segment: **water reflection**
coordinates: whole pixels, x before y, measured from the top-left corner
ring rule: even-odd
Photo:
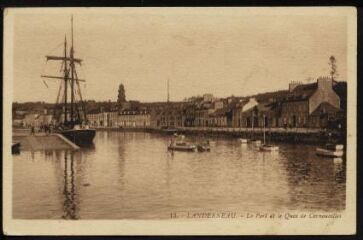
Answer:
[[[346,179],[345,164],[345,163],[342,158],[335,158],[333,159],[334,165],[334,167],[335,179],[337,183],[344,183]]]
[[[64,199],[64,212],[62,218],[67,219],[78,219],[77,212],[76,196],[75,187],[74,157],[74,153],[75,152],[71,151],[70,152],[66,151],[64,155],[64,187],[63,191]]]
[[[94,147],[83,149],[75,152],[69,151],[24,152],[13,156],[14,168],[14,218],[45,219],[159,219],[168,218],[171,211],[231,210],[236,211],[288,210],[331,211],[343,210],[345,205],[346,159],[326,159],[317,157],[314,151],[316,147],[307,145],[279,144],[280,152],[262,152],[250,145],[241,145],[234,139],[214,138],[215,143],[210,152],[174,152],[166,151],[170,137],[158,134],[122,132],[98,132],[94,140]],[[198,141],[196,137],[187,137],[187,141]]]

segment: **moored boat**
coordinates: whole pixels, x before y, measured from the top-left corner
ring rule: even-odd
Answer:
[[[20,146],[21,146],[20,142],[12,142],[12,146],[11,150],[12,154],[16,154],[20,153]]]
[[[168,134],[176,134],[178,131],[178,129],[171,127],[167,126],[169,127],[163,127],[162,126],[161,131]]]
[[[260,146],[260,151],[279,152],[277,151],[279,151],[279,147],[275,145],[270,144],[266,144],[266,127],[265,122],[266,122],[265,120],[266,116],[263,116],[264,121],[263,122],[263,139],[264,141],[262,146]]]
[[[326,144],[325,147],[326,149],[330,150],[343,151],[344,149],[344,145],[340,144]]]
[[[240,138],[237,140],[242,144],[247,144],[248,141],[246,140],[248,139]]]
[[[210,146],[207,144],[198,144],[197,146],[197,150],[200,152],[210,151]]]
[[[57,127],[55,131],[61,134],[79,146],[91,145],[96,133],[95,129],[90,129],[87,124],[88,122],[87,116],[81,92],[80,83],[86,81],[83,79],[79,79],[77,74],[76,65],[81,65],[82,59],[77,58],[74,56],[73,35],[73,16],[71,19],[71,43],[70,47],[67,47],[67,38],[65,38],[64,45],[64,54],[61,56],[46,56],[46,61],[61,61],[61,72],[63,72],[63,76],[59,76],[41,75],[42,78],[61,79],[61,84],[58,93],[57,100],[54,109],[54,114],[53,118],[57,121]],[[60,98],[60,94],[63,87],[63,96]],[[60,99],[64,99],[62,103],[58,103],[59,99]],[[60,109],[61,114],[57,113],[57,108]]]
[[[185,139],[185,135],[176,133],[174,133],[173,136],[178,139],[184,140]]]
[[[316,148],[316,154],[320,156],[335,158],[339,158],[343,156],[344,155],[344,151],[340,150],[333,150],[325,148]]]
[[[168,150],[175,151],[182,151],[193,152],[197,150],[197,146],[189,143],[183,142],[174,142],[176,143],[172,143],[168,146]]]
[[[275,152],[279,151],[279,147],[274,145],[269,145],[265,144],[261,146],[260,145],[260,150],[265,151]]]
[[[75,143],[76,145],[81,146],[91,145],[95,136],[95,130],[91,129],[79,129],[76,128],[72,129],[60,131],[60,133],[66,137],[68,139]]]

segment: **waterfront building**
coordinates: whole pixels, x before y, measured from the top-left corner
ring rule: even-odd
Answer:
[[[257,112],[257,126],[260,127],[264,127],[271,128],[278,127],[278,120],[280,111],[278,103],[260,103],[256,106]]]
[[[106,112],[106,119],[107,127],[117,127],[118,123],[118,111],[114,111],[112,112]]]
[[[24,127],[24,119],[23,117],[15,116],[17,117],[13,118],[12,125],[15,127]]]
[[[117,125],[118,117],[118,113],[117,111],[107,112],[99,112],[95,111],[87,114],[88,121],[91,127],[116,127]]]
[[[101,121],[104,121],[102,120],[104,119],[101,120],[101,113],[94,111],[90,112],[89,112],[87,116],[89,125],[92,127],[97,127],[101,126]],[[102,123],[103,125],[103,122]]]
[[[209,107],[207,106],[201,105],[203,106],[197,106],[195,110],[195,114],[194,127],[208,127],[209,121],[209,113],[210,115]]]
[[[117,127],[128,128],[146,128],[150,127],[151,123],[151,116],[149,112],[145,110],[137,111],[129,110],[125,110],[118,113]]]
[[[225,108],[218,109],[212,113],[208,115],[208,122],[207,126],[212,127],[228,127],[228,116],[229,110],[227,107],[223,107]]]
[[[32,126],[36,127],[40,126],[40,122],[38,118],[39,118],[40,114],[36,113],[30,113],[26,114],[23,120],[25,126],[30,126],[28,127]]]
[[[206,94],[204,94],[203,97],[203,101],[206,102],[210,102],[214,101],[214,96],[212,94],[208,93]]]
[[[150,111],[151,118],[150,119],[150,126],[153,128],[158,128],[160,127],[161,117],[162,110],[161,107],[155,107],[155,106],[151,108]]]
[[[197,106],[193,103],[186,103],[186,104],[183,110],[184,112],[184,126],[189,127],[191,127],[195,126],[196,107]]]
[[[21,126],[28,127],[32,126],[37,128],[43,125],[46,125],[53,124],[53,115],[45,113],[29,113],[24,115],[20,118],[17,117],[17,118],[13,120],[13,125],[16,126]]]
[[[209,110],[211,110],[208,112],[212,113],[220,109],[223,109],[226,105],[226,101],[225,101],[222,99],[217,99],[213,102],[212,103]]]
[[[233,127],[252,127],[252,118],[256,119],[255,120],[255,125],[257,128],[258,122],[257,109],[254,108],[259,104],[256,100],[256,99],[252,97],[247,99],[242,99],[234,106],[232,114],[232,121]]]
[[[24,120],[27,113],[26,111],[20,111],[16,110],[18,111],[13,111],[12,118],[12,125],[16,127],[24,127],[25,125]]]
[[[130,110],[139,110],[141,107],[141,103],[139,101],[135,101],[131,100],[129,101],[125,101],[119,104],[118,105],[119,111]]]
[[[40,124],[47,125],[53,124],[54,120],[53,122],[53,115],[51,114],[41,114],[38,119],[39,119],[40,123]]]
[[[184,125],[185,120],[186,116],[184,112],[184,107],[185,103],[181,102],[167,102],[169,103],[159,104],[151,107],[150,112],[151,118],[150,122],[152,123],[150,125],[155,128],[177,127],[183,127]]]
[[[341,125],[341,120],[343,116],[343,111],[338,108],[337,108],[326,102],[322,102],[314,111],[310,116],[310,122],[309,126],[311,127],[318,128],[341,128],[342,124]]]
[[[184,126],[183,122],[184,122],[183,110],[178,108],[174,108],[170,107],[172,108],[167,108],[166,110],[162,112],[161,117],[160,126],[163,127],[182,127]]]
[[[336,92],[333,89],[333,81],[328,77],[322,77],[317,79],[317,83],[305,84],[300,84],[294,83],[289,85],[289,92],[285,98],[280,103],[281,111],[281,115],[279,119],[278,125],[285,127],[314,127],[318,128],[326,126],[327,119],[318,121],[317,118],[326,118],[327,114],[317,115],[323,111],[329,110],[331,116],[334,110],[336,115],[340,109],[340,99]],[[317,109],[322,109],[321,111]]]
[[[107,113],[105,112],[92,112],[87,115],[88,120],[90,124],[90,126],[95,127],[107,127]]]

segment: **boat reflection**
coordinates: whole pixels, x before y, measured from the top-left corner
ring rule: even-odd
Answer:
[[[74,152],[72,151],[68,152],[66,151],[64,155],[64,186],[63,193],[64,197],[63,206],[63,214],[62,218],[67,219],[78,219],[76,199],[74,169]]]
[[[346,177],[344,167],[344,162],[342,158],[335,158],[333,159],[334,167],[335,179],[337,183],[344,183]]]
[[[346,159],[326,159],[315,156],[315,145],[291,144],[279,143],[279,152],[268,152],[260,151],[251,144],[241,146],[235,139],[218,138],[216,145],[212,147],[210,152],[194,153],[167,151],[166,147],[169,141],[168,136],[158,134],[122,132],[98,132],[94,141],[96,149],[82,149],[74,152],[62,150],[26,152],[14,156],[14,200],[13,217],[19,219],[128,219],[168,219],[171,211],[203,211],[207,208],[223,212],[226,208],[238,211],[295,211],[340,211],[345,209],[346,189]]]

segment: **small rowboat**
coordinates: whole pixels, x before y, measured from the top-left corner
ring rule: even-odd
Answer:
[[[188,151],[193,152],[197,150],[197,146],[183,142],[175,142],[177,143],[173,143],[168,146],[168,150],[175,151]]]
[[[344,149],[344,145],[340,144],[334,145],[336,144],[326,144],[326,149],[330,150],[343,151]]]
[[[279,147],[274,145],[262,145],[260,148],[261,151],[264,151],[275,152],[279,151]]]
[[[239,138],[238,141],[242,144],[247,144],[247,139],[241,138]]]
[[[173,136],[178,139],[183,140],[185,139],[185,135],[174,133]]]
[[[162,126],[161,131],[168,134],[173,134],[178,132],[178,129],[170,127],[163,127]]]
[[[197,150],[200,152],[210,151],[210,146],[205,144],[200,144],[198,145],[197,146]]]
[[[343,156],[344,154],[344,145],[340,144],[326,144],[325,147],[317,148],[316,150],[316,154],[320,156],[336,158],[339,158]]]
[[[344,155],[344,151],[340,150],[333,150],[325,148],[317,148],[316,150],[316,154],[320,156],[336,158],[339,158],[343,156]]]

